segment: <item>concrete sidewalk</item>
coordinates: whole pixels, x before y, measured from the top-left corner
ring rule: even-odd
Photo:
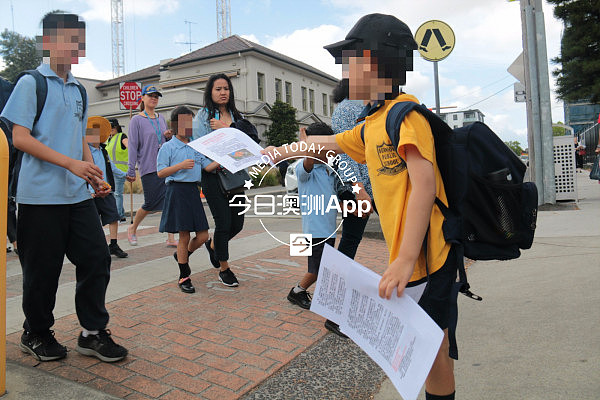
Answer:
[[[457,399],[526,399],[530,400],[565,399],[598,399],[600,391],[600,286],[600,184],[589,179],[588,172],[577,174],[579,203],[559,203],[549,211],[539,211],[534,245],[517,260],[477,262],[470,266],[468,272],[471,289],[483,298],[481,304],[459,295],[459,318],[457,338],[459,349],[459,360],[455,363]],[[386,379],[374,400],[401,399],[390,381]]]
[[[164,247],[164,236],[153,226],[139,228],[139,247],[121,246],[131,254],[127,259],[113,259],[112,277],[107,296],[113,336],[131,350],[128,359],[109,365],[73,352],[79,328],[73,305],[74,270],[70,263],[65,263],[59,291],[56,337],[71,350],[66,359],[42,364],[18,350],[21,317],[18,262],[13,255],[8,260],[8,319],[12,321],[7,339],[7,399],[75,398],[178,399],[313,399],[399,399],[398,394],[376,365],[351,341],[338,338],[324,329],[322,318],[290,304],[285,298],[291,284],[306,270],[303,262],[290,257],[286,246],[280,246],[261,230],[244,230],[232,243],[231,261],[240,281],[240,288],[226,288],[219,283],[203,249],[193,255],[190,262],[197,294],[184,296],[176,286],[172,250]],[[485,299],[482,303],[460,298],[459,342],[460,359],[456,364],[458,398],[501,399],[596,398],[600,387],[600,311],[596,305],[600,299],[600,185],[579,173],[580,202],[568,211],[540,211],[534,246],[519,259],[507,262],[478,262],[469,267],[469,279],[474,291]],[[382,240],[364,238],[356,259],[381,274],[387,264],[387,250]],[[369,225],[370,237],[377,236],[376,218]]]

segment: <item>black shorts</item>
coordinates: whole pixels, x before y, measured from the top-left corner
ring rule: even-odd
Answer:
[[[323,238],[313,238],[313,243],[324,242],[319,244],[312,247],[312,255],[308,257],[308,273],[318,274],[322,256],[324,245],[327,244],[334,247],[335,242],[335,238],[330,238],[326,240]]]
[[[456,306],[456,298],[453,299],[452,292],[453,285],[456,280],[457,273],[456,256],[456,250],[452,247],[444,264],[439,270],[430,275],[427,285],[418,303],[424,310],[436,323],[442,329],[449,328],[449,321],[452,308]]]
[[[114,197],[113,193],[111,193],[105,197],[95,197],[94,201],[97,211],[101,218],[101,222],[102,226],[112,223],[120,219],[117,209],[115,197]]]

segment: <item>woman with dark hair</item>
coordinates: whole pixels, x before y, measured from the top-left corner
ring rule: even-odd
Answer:
[[[244,215],[238,215],[239,208],[230,206],[233,195],[226,195],[221,190],[216,172],[221,166],[215,169],[205,168],[202,172],[202,189],[214,220],[215,226],[213,238],[204,243],[208,251],[211,264],[216,268],[220,268],[219,279],[224,285],[233,287],[239,284],[235,274],[231,271],[228,261],[229,257],[228,242],[242,230],[244,221]],[[200,109],[193,122],[193,139],[201,137],[216,129],[230,127],[242,118],[242,114],[236,109],[233,87],[229,78],[224,74],[216,74],[209,78],[204,94],[204,108]],[[236,203],[244,203],[243,199],[237,198]]]

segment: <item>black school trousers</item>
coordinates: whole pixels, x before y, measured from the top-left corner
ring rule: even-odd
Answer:
[[[108,323],[109,315],[105,306],[105,296],[110,277],[110,267],[111,259],[95,205],[92,198],[79,203],[64,205],[35,205],[19,204],[17,236],[19,255],[23,273],[23,298],[22,305],[25,317],[24,328],[27,332],[40,333],[48,331],[54,324],[53,310],[55,305],[57,289],[65,255],[75,267],[76,277],[75,303],[77,316],[82,327],[88,330],[104,329]]]
[[[244,214],[238,215],[244,209],[239,207],[231,207],[229,202],[234,196],[227,196],[221,191],[216,173],[207,172],[203,170],[201,180],[201,186],[212,215],[215,226],[213,237],[215,253],[218,261],[225,261],[229,260],[228,243],[234,237],[242,230],[244,222]],[[245,199],[237,197],[235,203],[245,203]]]

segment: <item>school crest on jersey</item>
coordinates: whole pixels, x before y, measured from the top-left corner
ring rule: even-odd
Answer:
[[[380,145],[377,145],[377,152],[378,158],[381,164],[381,168],[377,170],[379,175],[396,175],[406,170],[406,164],[404,160],[400,157],[392,144],[388,144],[384,142]]]

